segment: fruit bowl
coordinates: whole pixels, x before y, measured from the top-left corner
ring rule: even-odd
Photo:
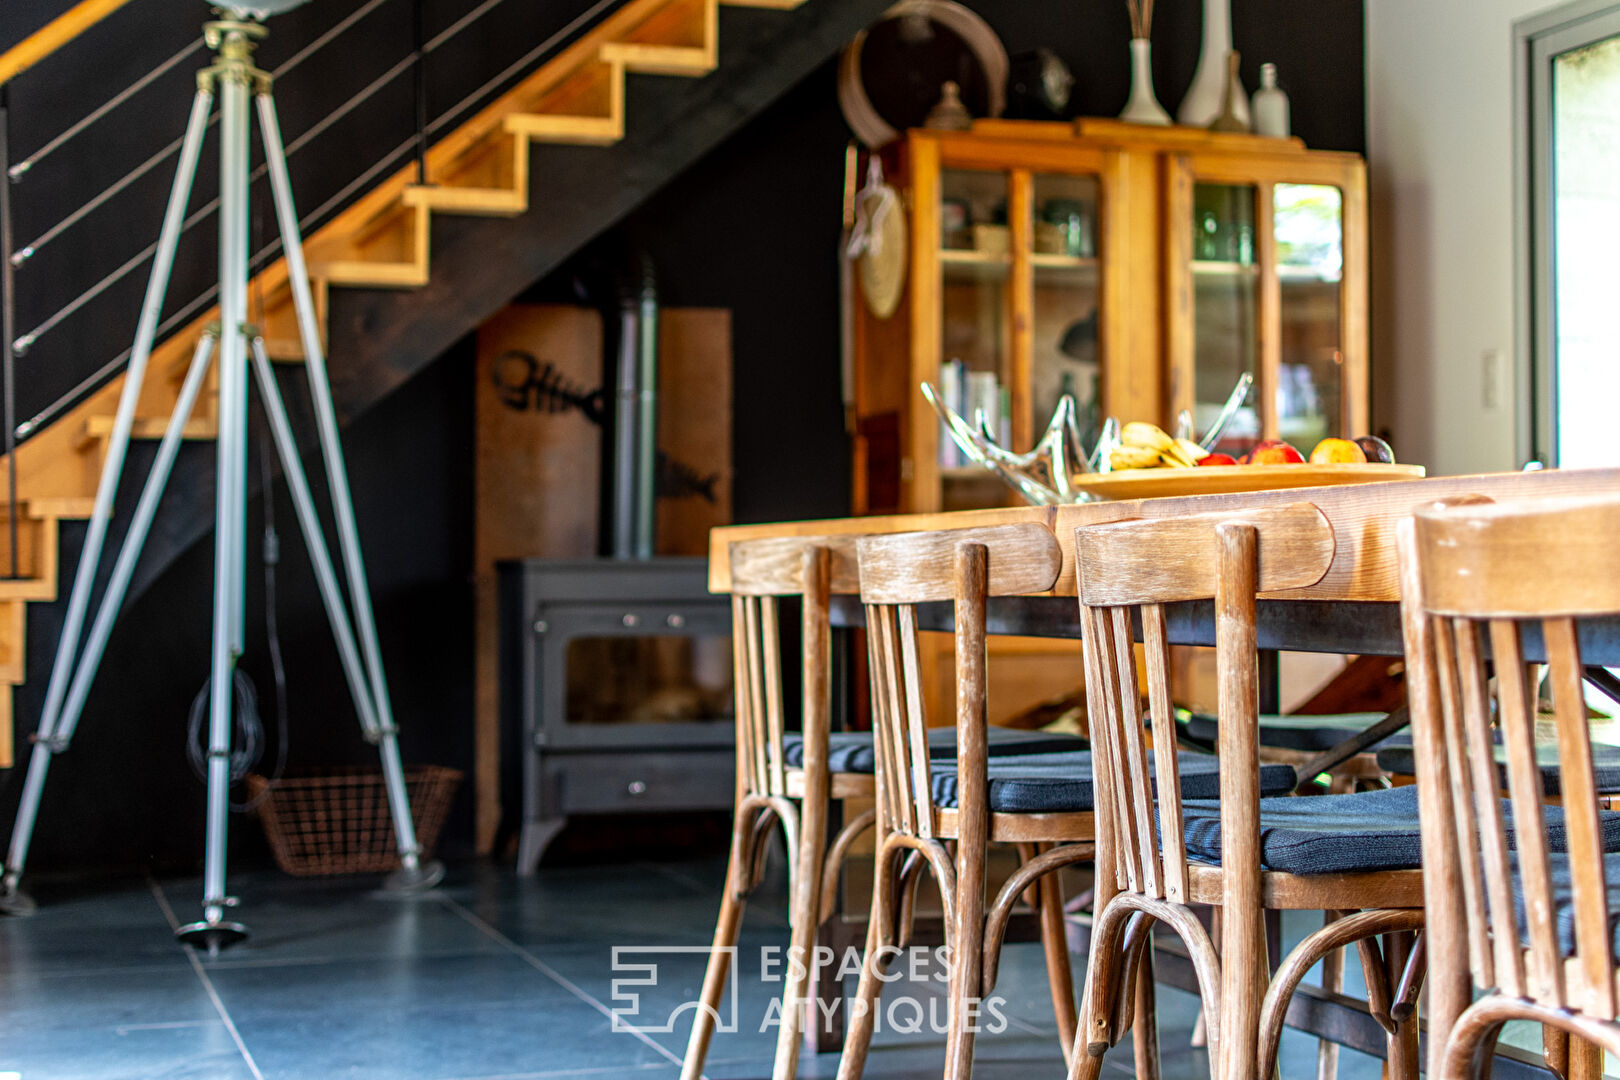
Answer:
[[[1395,464],[1389,446],[1375,437],[1322,439],[1307,463],[1297,449],[1278,439],[1265,440],[1256,445],[1244,464],[1213,464],[1228,455],[1212,453],[1221,433],[1250,393],[1253,375],[1243,373],[1209,430],[1195,440],[1190,411],[1179,415],[1173,436],[1150,423],[1107,420],[1089,453],[1081,443],[1073,397],[1063,395],[1046,430],[1031,451],[1016,454],[999,444],[982,409],[972,425],[946,404],[932,386],[923,382],[920,391],[939,416],[943,427],[969,459],[1004,481],[1033,505],[1053,505],[1094,501],[1286,489],[1418,479],[1426,475],[1422,466]]]
[[[1421,479],[1426,475],[1423,465],[1366,463],[1356,464],[1223,465],[1194,468],[1147,468],[1088,474],[1072,479],[1075,488],[1094,498],[1112,500],[1245,492]]]

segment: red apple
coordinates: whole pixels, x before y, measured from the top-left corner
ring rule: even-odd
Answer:
[[[1198,461],[1198,466],[1229,466],[1239,464],[1232,456],[1222,453],[1211,453]]]
[[[1298,450],[1282,440],[1265,440],[1255,446],[1249,457],[1249,463],[1257,465],[1296,464],[1304,463],[1305,458]]]

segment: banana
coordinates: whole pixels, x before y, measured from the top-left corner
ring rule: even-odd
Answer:
[[[1121,439],[1125,447],[1144,448],[1159,452],[1167,450],[1175,446],[1175,440],[1157,426],[1147,422],[1128,422],[1121,431]]]
[[[1160,463],[1160,453],[1153,449],[1128,445],[1115,448],[1110,453],[1110,464],[1113,471],[1157,467]]]
[[[1160,453],[1165,464],[1174,467],[1194,467],[1201,458],[1208,456],[1208,452],[1192,441],[1178,438],[1174,440],[1172,446]]]

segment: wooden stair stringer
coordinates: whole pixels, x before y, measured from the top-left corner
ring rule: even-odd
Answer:
[[[13,765],[14,743],[12,725],[14,688],[23,683],[26,673],[26,610],[29,603],[56,601],[60,577],[60,520],[89,518],[94,499],[83,497],[57,497],[20,502],[18,567],[19,578],[0,578],[0,769]],[[10,545],[7,516],[0,510],[0,563],[9,573]]]
[[[563,52],[427,153],[427,176],[453,175],[457,161],[497,132],[512,136],[512,153],[525,158],[523,167],[513,167],[513,185],[465,190],[449,184],[418,185],[414,166],[395,176],[388,198],[370,209],[370,220],[383,220],[393,199],[411,210],[408,237],[400,236],[399,247],[410,254],[405,260],[311,259],[311,274],[343,286],[385,288],[418,287],[426,283],[431,259],[431,214],[435,212],[504,216],[525,212],[529,205],[527,157],[529,142],[598,145],[619,141],[624,131],[624,80],[629,73],[696,77],[711,73],[718,65],[718,8],[731,0],[633,0],[596,30]],[[581,114],[523,112],[522,103],[594,66],[604,64],[610,73],[611,105],[607,111]],[[678,40],[659,40],[666,32]]]

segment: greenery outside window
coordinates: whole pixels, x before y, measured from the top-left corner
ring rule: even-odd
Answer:
[[[1620,406],[1620,4],[1612,0],[1579,0],[1515,24],[1518,267],[1519,447],[1522,458],[1568,467],[1620,465],[1613,434],[1615,409]]]

